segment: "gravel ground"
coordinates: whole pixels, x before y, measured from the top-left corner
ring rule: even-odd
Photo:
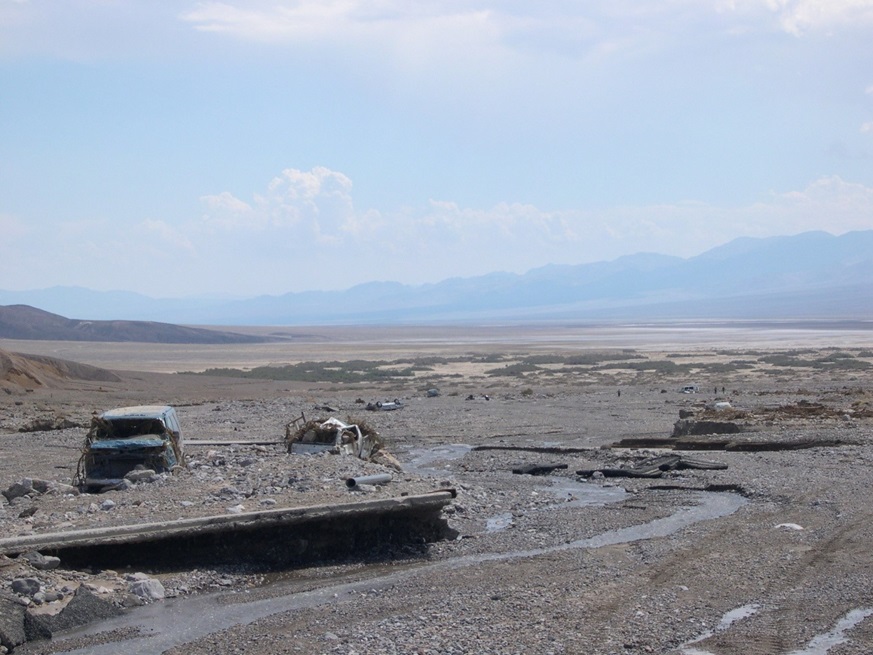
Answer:
[[[3,536],[225,513],[238,504],[248,509],[344,502],[357,498],[391,497],[451,486],[459,495],[443,513],[458,537],[419,548],[267,574],[242,565],[179,571],[36,570],[20,558],[0,561],[0,582],[8,587],[14,578],[31,577],[68,599],[79,584],[118,605],[138,605],[119,624],[108,623],[83,634],[23,645],[15,653],[84,652],[165,652],[181,655],[228,653],[542,653],[619,653],[848,655],[873,653],[873,511],[870,507],[873,420],[856,408],[870,405],[870,372],[727,377],[699,395],[678,394],[682,379],[611,378],[615,384],[552,384],[446,377],[438,397],[428,397],[418,385],[369,388],[226,380],[186,376],[135,375],[116,388],[105,384],[6,397],[0,415],[0,489],[27,477],[69,484],[92,411],[156,399],[176,406],[188,440],[282,439],[285,423],[300,414],[368,421],[405,466],[390,484],[349,493],[344,478],[389,469],[347,457],[289,455],[281,446],[191,446],[187,469],[122,491],[86,496],[55,491],[0,503],[0,530]],[[699,451],[692,455],[727,464],[727,470],[671,470],[658,479],[578,478],[575,470],[633,466],[665,451],[602,448],[623,437],[669,436],[680,410],[699,411],[718,399],[745,413],[743,437],[775,444],[815,440],[845,445],[757,452]],[[726,515],[692,520],[674,531],[651,537],[645,527],[698,506],[718,515],[711,501],[726,496],[735,501]],[[163,583],[165,600],[145,601],[130,592],[135,572]],[[28,420],[61,414],[82,427],[16,433]],[[398,397],[405,405],[399,412],[366,412],[359,401]],[[546,476],[514,475],[511,469],[523,464],[567,465]],[[636,526],[637,535],[599,546],[583,540]],[[212,623],[191,638],[171,639],[205,613]],[[822,409],[794,412],[775,410],[812,404]],[[228,607],[248,608],[230,618]]]

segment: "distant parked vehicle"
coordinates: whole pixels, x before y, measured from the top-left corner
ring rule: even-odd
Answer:
[[[681,387],[681,392],[688,394],[698,393],[699,389],[697,384],[689,384]]]
[[[132,471],[138,468],[152,470],[157,473],[169,471],[184,461],[182,435],[175,409],[169,406],[135,406],[109,410],[92,419],[92,424],[84,444],[83,453],[77,472],[78,484],[90,490],[116,486]]]
[[[379,401],[375,403],[370,402],[366,405],[366,409],[370,411],[390,411],[399,409],[403,407],[402,401],[395,399],[392,401]]]

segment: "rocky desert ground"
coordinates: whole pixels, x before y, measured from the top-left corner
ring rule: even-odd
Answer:
[[[873,354],[868,331],[820,327],[530,330],[300,332],[287,344],[216,347],[0,342],[3,351],[61,358],[83,366],[52,367],[51,360],[6,359],[0,402],[0,492],[0,538],[283,507],[363,502],[451,488],[458,494],[442,511],[448,529],[440,541],[386,544],[349,555],[326,552],[296,567],[272,567],[254,558],[173,566],[173,551],[125,564],[122,550],[110,568],[100,562],[51,560],[53,553],[0,558],[1,606],[32,615],[57,615],[78,596],[90,598],[87,611],[102,618],[83,627],[3,649],[19,653],[420,653],[614,653],[842,655],[873,653],[873,529],[870,490],[873,479]],[[155,403],[175,405],[188,441],[186,466],[104,494],[81,494],[71,486],[91,416],[110,407]],[[301,415],[366,423],[379,432],[403,471],[345,456],[289,454],[283,442],[285,424]],[[670,465],[656,477],[612,477],[668,455],[720,465],[717,469]],[[689,421],[734,425],[738,432],[672,436],[680,414]],[[346,477],[390,472],[391,482],[349,491]],[[395,411],[366,411],[366,402],[398,399],[403,407]],[[692,383],[698,393],[679,391]]]

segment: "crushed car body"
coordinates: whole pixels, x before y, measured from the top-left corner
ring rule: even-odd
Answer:
[[[351,455],[360,459],[381,464],[397,470],[402,470],[400,462],[384,449],[383,440],[377,432],[365,423],[346,423],[332,417],[325,420],[321,419],[311,420],[302,424],[298,419],[285,425],[285,441],[289,454],[313,454],[323,452],[344,455]]]
[[[118,408],[106,411],[94,417],[84,445],[77,472],[77,484],[87,489],[98,489],[119,485],[128,474],[137,469],[149,469],[158,473],[170,471],[184,461],[182,435],[175,409],[169,406],[150,405]]]
[[[366,405],[366,409],[370,411],[391,411],[400,409],[403,407],[403,403],[399,399],[395,399],[392,401],[380,401],[373,403],[371,402]]]

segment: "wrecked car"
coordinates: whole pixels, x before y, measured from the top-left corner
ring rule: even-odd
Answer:
[[[94,417],[83,447],[83,452],[77,470],[77,484],[87,489],[98,489],[117,485],[132,471],[139,469],[149,469],[158,473],[170,471],[176,466],[184,463],[182,436],[175,408],[168,406],[135,406],[108,410]]]
[[[392,401],[379,401],[375,403],[370,402],[366,405],[366,409],[370,411],[390,411],[399,409],[403,407],[402,401],[395,399]]]
[[[285,425],[285,441],[288,451],[293,454],[312,454],[324,452],[335,454],[354,456],[364,460],[384,465],[397,470],[402,470],[400,463],[394,456],[384,450],[384,443],[380,435],[370,426],[362,422],[355,424],[349,424],[332,417],[326,420],[318,419],[301,424],[301,420],[297,419]]]

